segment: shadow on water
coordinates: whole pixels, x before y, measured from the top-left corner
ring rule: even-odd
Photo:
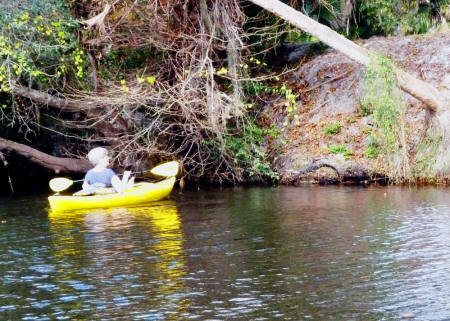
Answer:
[[[450,320],[450,277],[447,272],[450,265],[450,199],[447,191],[434,188],[374,187],[316,187],[304,188],[284,187],[254,188],[234,188],[209,191],[174,193],[171,200],[159,202],[147,207],[106,209],[75,212],[48,213],[48,206],[42,197],[9,200],[0,204],[0,320],[52,320],[56,319],[111,320],[357,320],[398,320],[407,317],[414,320]]]

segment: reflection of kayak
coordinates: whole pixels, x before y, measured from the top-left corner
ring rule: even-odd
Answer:
[[[156,201],[166,198],[172,190],[175,182],[175,177],[170,177],[160,182],[154,183],[137,183],[132,189],[126,190],[123,194],[115,193],[109,193],[100,195],[82,196],[68,196],[54,195],[48,197],[52,211],[57,211],[81,209],[116,207],[144,204],[149,202]]]

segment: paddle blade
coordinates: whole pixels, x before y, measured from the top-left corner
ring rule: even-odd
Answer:
[[[65,190],[73,184],[73,181],[69,179],[65,178],[55,178],[51,180],[50,179],[49,185],[52,191],[56,192],[60,192]]]
[[[175,176],[177,175],[179,168],[179,163],[176,161],[169,161],[171,162],[164,163],[157,166],[150,170],[151,173],[155,175],[168,177]]]

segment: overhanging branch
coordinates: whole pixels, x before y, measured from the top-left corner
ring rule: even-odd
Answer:
[[[62,158],[53,156],[42,152],[38,150],[28,146],[2,138],[0,136],[0,152],[3,151],[14,152],[25,157],[31,161],[44,167],[54,171],[56,173],[84,173],[93,166],[87,161],[83,159],[69,158]]]
[[[68,99],[54,96],[46,92],[44,92],[30,88],[18,85],[15,85],[12,91],[15,95],[27,98],[36,103],[63,110],[69,112],[75,112],[83,110],[77,103],[73,102]]]

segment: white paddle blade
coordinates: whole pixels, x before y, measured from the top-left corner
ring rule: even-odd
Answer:
[[[65,178],[55,178],[51,180],[50,179],[49,185],[52,191],[57,192],[59,192],[65,190],[73,184],[73,181],[69,179]]]
[[[151,173],[155,175],[169,177],[176,176],[179,170],[179,165],[178,161],[169,161],[171,162],[164,163],[157,166],[150,170]]]

